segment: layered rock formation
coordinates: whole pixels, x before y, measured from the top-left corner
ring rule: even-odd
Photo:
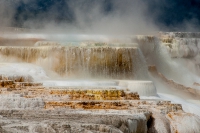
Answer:
[[[139,100],[139,95],[136,93],[117,89],[113,87],[107,88],[100,88],[88,87],[88,89],[79,89],[79,87],[67,87],[63,88],[53,87],[45,87],[38,83],[22,83],[12,88],[4,86],[1,90],[0,114],[2,117],[0,121],[1,128],[1,132],[53,132],[81,132],[113,132],[119,133],[152,132],[161,130],[166,131],[173,131],[173,130],[177,123],[170,124],[170,121],[174,121],[177,119],[169,119],[172,111],[175,118],[177,112],[179,114],[185,116],[183,111],[181,105],[172,103],[168,101],[158,100]],[[154,124],[158,119],[163,119],[162,122],[166,122],[164,127],[158,127]],[[192,129],[193,132],[199,129]],[[160,117],[154,115],[158,113]],[[180,130],[179,127],[175,130]],[[199,122],[198,120],[194,122]]]
[[[41,41],[42,39],[34,44],[30,46],[4,46],[0,45],[0,61],[6,64],[0,63],[0,132],[5,133],[66,133],[192,133],[196,133],[200,132],[200,116],[184,111],[182,105],[177,102],[172,102],[161,98],[159,93],[161,88],[156,81],[160,81],[168,87],[169,91],[174,90],[173,93],[178,90],[180,95],[187,96],[192,99],[198,100],[196,88],[198,88],[200,82],[191,82],[195,87],[190,87],[183,84],[179,81],[184,81],[188,78],[180,78],[180,73],[174,73],[178,70],[171,63],[172,56],[170,51],[167,51],[167,47],[175,48],[171,46],[177,38],[198,38],[199,34],[185,33],[163,33],[156,36],[135,36],[132,43],[84,42],[79,42],[77,46],[65,45],[59,42],[49,41]],[[190,54],[191,50],[182,57],[194,57],[196,54]],[[147,65],[155,65],[148,69]],[[13,65],[18,67],[9,67]],[[28,62],[35,65],[27,64]],[[185,79],[178,81],[177,79]]]
[[[109,132],[124,133],[163,132],[181,132],[186,131],[199,132],[199,127],[183,129],[178,122],[181,119],[192,119],[194,124],[198,125],[200,120],[198,116],[184,112],[180,104],[172,104],[171,102],[158,99],[146,100],[140,100],[139,95],[128,89],[121,89],[114,87],[94,87],[96,86],[82,87],[77,86],[71,87],[44,87],[41,83],[27,82],[1,81],[6,83],[8,83],[1,87],[0,104],[0,113],[1,117],[0,123],[1,127],[0,131],[4,133],[11,132],[48,132],[52,133],[67,132],[76,133],[87,132]],[[119,85],[131,83],[129,81],[118,81]]]

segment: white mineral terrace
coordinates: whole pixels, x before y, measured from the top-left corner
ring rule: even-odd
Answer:
[[[200,133],[200,54],[200,33],[161,33],[151,36],[125,36],[87,35],[79,35],[31,33],[15,33],[1,32],[0,38],[0,133],[82,133],[155,133]]]

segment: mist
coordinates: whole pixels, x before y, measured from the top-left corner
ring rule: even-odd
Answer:
[[[17,27],[33,29],[39,29],[44,31],[53,32],[75,33],[88,34],[118,34],[122,35],[131,34],[145,34],[154,32],[159,30],[157,26],[154,23],[153,17],[149,14],[147,14],[147,5],[145,2],[137,0],[127,0],[123,1],[117,0],[104,1],[92,0],[79,0],[75,1],[71,0],[46,1],[42,0],[18,0],[14,1],[10,0],[4,0],[0,2],[0,7],[1,27]]]
[[[196,0],[184,2],[178,0],[172,1],[174,0],[155,0],[151,1],[143,0],[126,0],[122,1],[118,0],[100,0],[102,1],[94,0],[75,0],[77,1],[69,0],[46,1],[44,0],[2,0],[0,3],[0,18],[1,27],[17,27],[33,29],[39,29],[43,31],[54,32],[61,32],[73,34],[79,33],[80,34],[116,34],[120,35],[141,34],[147,34],[154,33],[158,31],[187,31],[194,32],[198,31],[199,26],[200,22],[200,14],[198,10],[200,3]]]

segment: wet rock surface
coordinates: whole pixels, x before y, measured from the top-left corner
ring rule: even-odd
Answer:
[[[0,88],[0,133],[200,133],[200,117],[194,114],[184,112],[181,104],[175,103],[168,100],[163,100],[157,96],[157,89],[153,81],[145,81],[150,79],[149,74],[158,78],[169,86],[178,90],[184,94],[186,93],[198,99],[196,96],[198,92],[195,88],[188,87],[168,78],[163,71],[157,71],[156,67],[160,63],[166,62],[157,53],[161,52],[156,50],[161,48],[156,43],[162,43],[162,46],[167,47],[172,50],[176,47],[175,42],[178,46],[190,43],[197,44],[200,34],[198,33],[161,33],[157,36],[137,36],[132,40],[140,45],[134,43],[120,44],[97,42],[85,43],[81,43],[77,46],[64,46],[60,43],[48,41],[44,41],[44,39],[36,39],[18,40],[14,47],[9,44],[16,40],[11,40],[6,45],[6,40],[0,41],[0,62],[10,62],[9,66],[15,65],[13,62],[30,63],[41,66],[46,70],[56,72],[55,77],[59,75],[59,78],[69,78],[100,79],[107,80],[88,84],[75,82],[71,87],[69,82],[64,83],[60,86],[43,85],[49,82],[42,82],[42,79],[48,79],[46,73],[39,67],[33,69],[27,65],[15,76],[11,70],[21,68],[21,64],[16,67],[9,67],[9,72],[5,73],[7,65],[1,63]],[[180,58],[192,58],[196,56],[196,51],[191,47],[187,46],[186,52]],[[26,42],[31,40],[29,46],[24,46],[20,41]],[[193,82],[195,87],[199,86],[199,82]],[[164,62],[156,62],[154,59],[162,60]],[[157,65],[148,68],[148,64]],[[27,68],[25,72],[21,74],[25,68]],[[107,82],[108,78],[112,82]],[[36,80],[38,76],[42,77]],[[142,96],[148,99],[141,98]]]

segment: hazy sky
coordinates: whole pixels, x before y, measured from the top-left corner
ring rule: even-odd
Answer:
[[[200,19],[200,0],[0,0],[0,22],[1,26],[13,26],[17,27],[38,28],[47,28],[68,29],[68,31],[75,31],[103,33],[123,33],[121,34],[139,33],[164,30],[162,31],[199,31]]]

